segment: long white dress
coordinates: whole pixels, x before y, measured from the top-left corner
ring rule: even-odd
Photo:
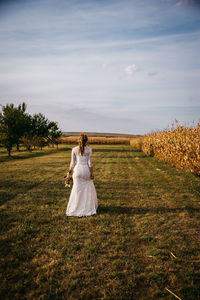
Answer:
[[[90,172],[89,167],[92,167],[92,149],[86,145],[82,156],[79,152],[79,146],[77,146],[72,149],[70,167],[73,167],[73,185],[70,196],[66,211],[66,216],[75,216],[79,217],[86,216],[90,216],[96,214],[98,206],[98,203],[96,191],[93,181],[90,177]]]

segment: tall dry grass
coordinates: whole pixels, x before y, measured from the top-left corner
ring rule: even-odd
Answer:
[[[91,144],[106,144],[110,145],[113,144],[130,144],[130,138],[121,138],[115,137],[117,138],[103,137],[88,137],[88,143]],[[62,137],[59,139],[59,143],[66,144],[76,144],[78,142],[79,136],[72,136],[68,137]]]
[[[191,172],[195,174],[200,175],[200,122],[197,126],[192,128],[183,126],[177,125],[171,129],[166,131],[153,133],[139,138],[130,139],[130,144],[135,147],[139,150],[142,151],[148,155],[156,157],[161,160],[172,164],[177,167]]]

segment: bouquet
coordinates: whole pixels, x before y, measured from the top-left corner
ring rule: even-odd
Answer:
[[[68,176],[64,176],[64,181],[65,187],[70,187],[68,188],[72,187],[73,183],[73,179],[71,173],[72,173],[71,170],[70,170],[67,175]]]

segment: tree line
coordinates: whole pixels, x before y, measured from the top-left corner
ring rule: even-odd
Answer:
[[[19,152],[20,145],[23,145],[26,149],[26,150],[30,151],[34,148],[38,147],[42,150],[43,147],[50,144],[58,146],[58,139],[62,134],[57,122],[50,121],[41,113],[34,114],[33,116],[26,112],[27,105],[24,102],[16,107],[15,108],[14,104],[1,105],[2,111],[0,114],[0,145],[6,148],[9,156],[11,156],[11,151],[15,145]]]

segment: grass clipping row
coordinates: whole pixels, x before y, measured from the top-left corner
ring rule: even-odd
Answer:
[[[134,138],[130,140],[130,144],[146,154],[152,156],[154,156],[161,160],[172,164],[177,167],[191,172],[195,174],[200,175],[200,123],[195,127],[190,128],[178,125],[174,128],[160,132],[153,133],[139,138]]]

